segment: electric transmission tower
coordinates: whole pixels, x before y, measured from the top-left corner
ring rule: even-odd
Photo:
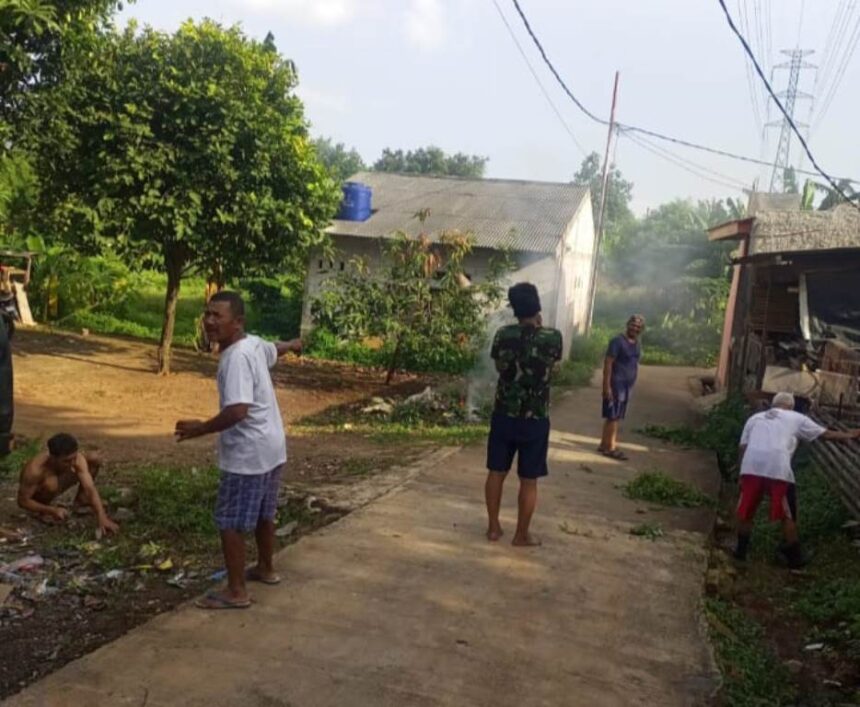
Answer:
[[[793,120],[797,99],[812,100],[812,95],[798,90],[802,70],[818,68],[813,64],[805,61],[805,57],[814,53],[814,50],[796,50],[782,50],[781,53],[789,57],[789,61],[774,66],[772,70],[785,69],[789,70],[788,84],[786,90],[777,94],[782,101],[788,115]],[[789,166],[791,141],[793,133],[788,116],[780,121],[768,123],[767,127],[780,127],[779,140],[771,179],[770,192],[784,191],[785,187],[784,180],[785,173]],[[808,124],[795,122],[798,127],[808,128]]]

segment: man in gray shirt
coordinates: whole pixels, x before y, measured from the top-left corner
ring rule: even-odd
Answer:
[[[207,421],[195,420],[178,421],[175,434],[179,441],[219,432],[219,466],[221,474],[215,517],[220,534],[227,572],[227,588],[220,592],[211,592],[198,602],[198,607],[210,609],[247,608],[251,604],[245,579],[276,585],[280,580],[273,568],[275,520],[282,468],[287,458],[286,437],[269,369],[287,352],[300,352],[302,347],[300,339],[274,344],[245,333],[244,303],[237,293],[224,291],[213,296],[208,303],[204,317],[204,326],[209,339],[219,344],[220,358],[217,376],[220,406],[220,413]],[[257,566],[245,570],[245,533],[255,532],[258,555]]]

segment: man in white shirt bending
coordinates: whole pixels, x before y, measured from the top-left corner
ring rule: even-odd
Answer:
[[[301,340],[273,344],[244,332],[245,314],[243,299],[236,293],[224,291],[213,295],[205,309],[204,324],[209,341],[218,342],[220,354],[217,376],[220,404],[220,413],[209,420],[183,420],[176,423],[176,435],[179,441],[219,432],[219,464],[221,476],[214,518],[220,533],[227,574],[227,588],[221,592],[211,592],[198,602],[198,607],[212,609],[247,608],[251,604],[245,580],[276,584],[280,581],[273,568],[275,520],[282,468],[287,458],[286,437],[269,370],[286,352],[301,352]],[[245,533],[255,532],[258,555],[257,566],[245,570]]]
[[[792,394],[783,392],[776,395],[769,410],[751,416],[744,427],[740,442],[740,497],[737,510],[738,520],[738,542],[734,556],[741,561],[746,559],[755,513],[764,495],[770,496],[770,520],[782,522],[785,544],[781,549],[791,568],[796,569],[804,564],[800,548],[796,520],[796,505],[791,498],[795,480],[791,462],[799,440],[810,442],[819,439],[846,441],[860,438],[860,430],[845,432],[829,430],[819,425],[805,415],[794,411],[795,401]]]

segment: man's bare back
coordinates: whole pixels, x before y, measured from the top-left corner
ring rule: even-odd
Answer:
[[[52,504],[60,496],[74,486],[78,487],[72,506],[74,510],[90,510],[94,513],[98,529],[106,533],[116,532],[119,528],[107,515],[94,483],[102,464],[102,458],[96,453],[85,453],[78,450],[76,440],[69,435],[58,435],[49,440],[49,449],[38,454],[25,465],[20,476],[18,496],[18,504],[21,508],[37,515],[46,520],[61,522],[68,518],[68,509]]]

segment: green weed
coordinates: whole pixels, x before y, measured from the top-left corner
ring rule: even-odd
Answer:
[[[766,647],[763,629],[741,609],[721,599],[706,599],[705,611],[718,664],[724,679],[723,690],[726,704],[735,707],[779,707],[788,703],[796,697],[787,671],[778,658]]]
[[[670,477],[661,471],[651,471],[638,474],[633,480],[624,486],[625,495],[629,498],[668,506],[688,508],[713,505],[713,499],[694,488]]]
[[[148,468],[140,472],[136,487],[138,499],[136,512],[138,523],[143,522],[155,532],[156,538],[171,534],[202,539],[213,537],[216,533],[213,514],[219,479],[218,471],[212,468],[206,469],[178,470],[159,468]]]
[[[0,480],[9,477],[14,477],[18,475],[27,461],[37,454],[41,447],[41,442],[38,440],[28,440],[22,443],[19,442],[14,450],[8,455],[0,459]]]

